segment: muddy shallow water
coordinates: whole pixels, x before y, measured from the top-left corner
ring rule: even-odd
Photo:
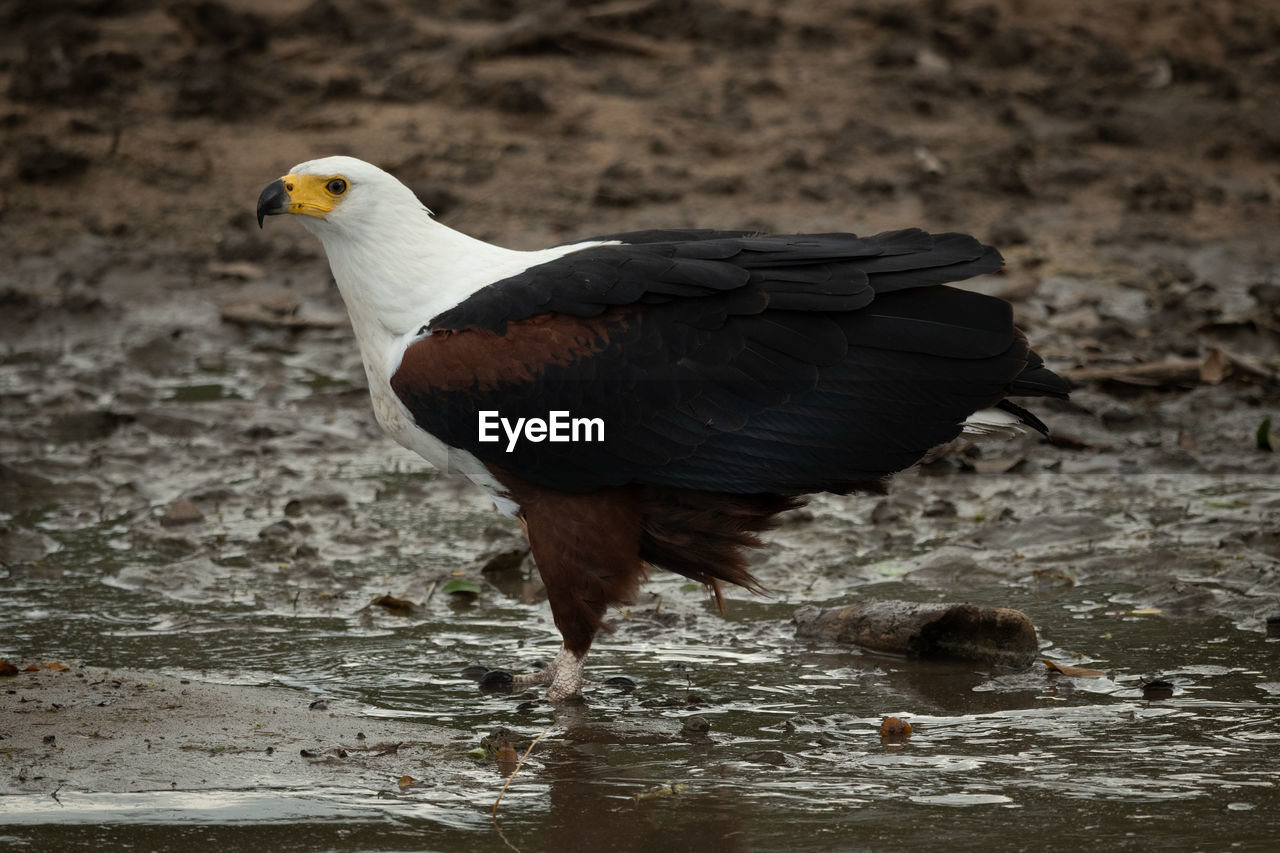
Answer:
[[[831,3],[746,0],[572,4],[558,13],[513,18],[510,4],[470,0],[231,0],[192,4],[37,0],[0,5],[0,232],[12,252],[0,272],[0,660],[46,669],[0,678],[0,847],[190,849],[654,850],[1041,849],[1271,849],[1280,813],[1280,638],[1268,634],[1280,612],[1280,454],[1258,447],[1261,424],[1280,425],[1280,123],[1280,21],[1271,3],[1067,4],[1044,2]],[[320,250],[293,222],[253,222],[256,193],[298,160],[352,153],[394,170],[451,226],[521,249],[630,228],[701,226],[870,233],[908,226],[972,232],[1005,252],[1007,272],[968,285],[1007,298],[1039,353],[1077,384],[1071,402],[1036,401],[1055,437],[960,447],[897,479],[888,498],[818,498],[775,530],[752,566],[771,596],[732,591],[725,616],[680,577],[657,574],[588,659],[590,676],[631,678],[636,688],[589,687],[586,705],[553,709],[521,695],[481,692],[464,667],[528,669],[559,643],[531,565],[481,570],[520,541],[479,492],[438,476],[377,432],[361,366]],[[902,659],[795,639],[794,609],[871,598],[1018,607],[1033,619],[1044,659],[1101,673],[1081,677]],[[517,748],[546,731],[490,818],[510,763],[480,746],[498,728]],[[878,726],[890,714],[914,726],[905,743],[882,742]],[[479,585],[474,599],[445,591],[457,579]]]
[[[1063,474],[1061,460],[1035,457],[1050,472],[996,475],[914,472],[901,479],[889,500],[821,497],[777,531],[756,568],[774,596],[733,595],[725,618],[680,577],[657,576],[591,655],[593,677],[629,676],[637,688],[591,687],[585,706],[552,709],[506,693],[484,694],[460,672],[469,663],[520,670],[553,651],[557,638],[528,566],[482,574],[476,558],[509,540],[481,494],[421,472],[381,444],[282,454],[270,466],[297,474],[300,487],[267,503],[246,497],[274,477],[233,479],[204,520],[174,528],[128,514],[89,517],[97,503],[54,502],[22,522],[61,546],[30,567],[12,570],[0,612],[7,657],[93,665],[65,698],[77,670],[19,674],[0,703],[8,775],[0,816],[7,842],[36,849],[130,843],[163,850],[208,843],[236,849],[494,849],[502,834],[519,849],[651,848],[672,843],[714,850],[908,847],[933,844],[940,825],[955,848],[1177,845],[1210,836],[1245,849],[1265,849],[1280,811],[1280,683],[1262,617],[1275,594],[1275,565],[1246,550],[1223,559],[1221,543],[1275,517],[1273,476]],[[1035,620],[1045,658],[1100,671],[1098,677],[1054,677],[1040,664],[1022,673],[896,658],[797,642],[790,617],[796,605],[850,596],[968,601],[1019,607]],[[503,799],[496,828],[488,811],[509,768],[470,752],[499,726],[520,744],[549,729]],[[117,680],[167,692],[157,705],[100,693]],[[883,743],[877,728],[887,714],[906,718],[915,729],[905,743]],[[483,585],[474,601],[438,591],[456,573]],[[386,592],[420,605],[403,616],[368,602]],[[1173,685],[1172,697],[1144,700],[1142,683],[1158,678]],[[1019,523],[1003,511],[1008,501],[1036,501],[1037,511]],[[108,716],[85,723],[76,712],[101,700]],[[953,515],[921,512],[942,499],[957,504]]]

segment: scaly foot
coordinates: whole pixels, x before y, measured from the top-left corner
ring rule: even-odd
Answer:
[[[547,685],[546,699],[553,703],[559,703],[578,693],[585,682],[583,673],[586,654],[579,656],[562,647],[554,660],[544,669],[539,672],[514,676],[512,686],[521,687],[542,684]]]

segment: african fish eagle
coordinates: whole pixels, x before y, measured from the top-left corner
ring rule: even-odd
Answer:
[[[358,340],[377,420],[389,435],[448,474],[465,476],[487,490],[499,509],[522,520],[564,646],[543,672],[517,677],[517,684],[546,683],[548,700],[560,701],[580,691],[586,654],[609,606],[632,601],[651,565],[703,582],[719,600],[722,581],[758,590],[744,555],[775,516],[814,492],[883,492],[886,479],[963,432],[1045,426],[1005,396],[1067,396],[1067,385],[1031,350],[1005,301],[945,285],[1001,268],[1000,253],[967,235],[907,229],[862,238],[849,233],[768,235],[746,231],[658,230],[614,234],[536,251],[508,251],[440,225],[409,188],[379,168],[352,157],[331,157],[302,163],[263,190],[256,215],[294,214],[322,243]],[[518,442],[482,429],[484,417],[517,424],[558,412],[601,422],[600,441],[551,441],[529,429]]]

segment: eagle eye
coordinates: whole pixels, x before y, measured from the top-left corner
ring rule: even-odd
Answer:
[[[335,196],[343,194],[347,189],[347,181],[341,178],[335,178],[326,183],[326,190]]]

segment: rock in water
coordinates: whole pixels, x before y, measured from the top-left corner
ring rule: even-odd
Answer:
[[[1027,615],[1015,609],[982,607],[968,604],[928,604],[891,600],[873,600],[838,608],[821,609],[811,606],[800,607],[794,615],[797,638],[821,642],[851,644],[875,651],[933,659],[949,658],[1019,668],[1027,667],[1034,661],[1038,646],[1034,626]]]

